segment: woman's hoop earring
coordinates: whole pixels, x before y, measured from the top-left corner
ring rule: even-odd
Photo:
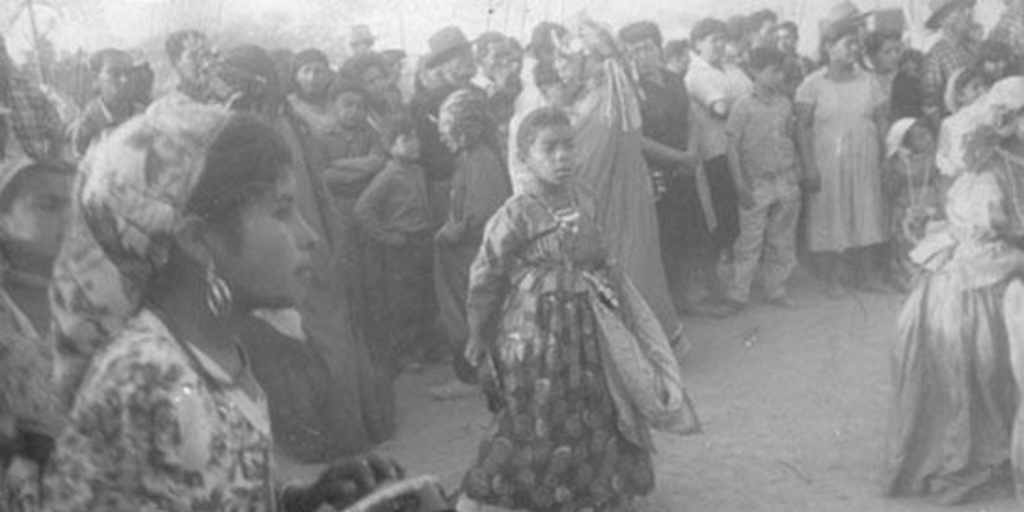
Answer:
[[[233,303],[233,299],[231,291],[227,283],[221,278],[216,273],[215,267],[212,262],[207,268],[206,273],[206,282],[207,286],[206,295],[206,304],[211,313],[215,316],[220,317],[225,316],[231,312]]]

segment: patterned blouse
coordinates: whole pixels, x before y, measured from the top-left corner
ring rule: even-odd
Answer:
[[[142,310],[118,336],[94,357],[73,405],[68,428],[60,436],[45,485],[49,498],[49,509],[56,512],[97,510],[120,511],[264,512],[276,510],[276,492],[272,483],[272,442],[268,409],[261,390],[252,398],[215,363],[189,344],[176,340],[162,321],[149,310]],[[247,371],[236,382],[253,378]],[[251,388],[259,389],[253,379]]]

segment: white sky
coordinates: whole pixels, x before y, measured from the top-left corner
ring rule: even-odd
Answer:
[[[489,28],[521,36],[542,19],[560,20],[584,9],[594,18],[617,27],[627,22],[648,18],[658,22],[668,38],[685,37],[690,25],[703,16],[725,17],[751,12],[763,7],[772,7],[785,19],[796,19],[804,27],[807,43],[812,42],[817,20],[838,0],[35,0],[40,27],[61,50],[73,51],[80,47],[90,51],[107,46],[131,48],[146,40],[182,27],[195,27],[215,34],[218,29],[240,24],[253,27],[258,37],[285,39],[294,46],[315,45],[336,54],[343,48],[351,23],[366,23],[379,36],[378,48],[403,47],[414,54],[425,52],[429,35],[442,26],[457,24],[471,37]],[[0,0],[0,24],[13,56],[17,59],[30,44],[28,17],[17,13],[19,4],[27,0]],[[928,0],[854,0],[862,8],[898,8],[905,2],[920,4],[920,9],[927,9]],[[1001,0],[982,0],[981,3],[1001,3]],[[337,52],[323,47],[336,45]]]

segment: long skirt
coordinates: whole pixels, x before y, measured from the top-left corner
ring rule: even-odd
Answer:
[[[631,497],[645,495],[653,489],[654,477],[651,456],[645,449],[629,441],[618,429],[618,416],[608,387],[599,345],[601,335],[594,312],[585,294],[519,292],[512,296],[506,308],[506,326],[510,317],[521,324],[516,335],[501,336],[494,353],[501,404],[496,416],[496,431],[481,444],[478,455],[464,479],[463,489],[468,498],[479,503],[513,510],[524,509],[532,512],[601,511],[619,507]]]
[[[907,299],[899,318],[899,335],[893,358],[894,393],[885,472],[885,492],[891,496],[926,495],[943,504],[956,504],[970,501],[994,488],[1010,484],[1011,439],[1014,435],[1014,421],[1018,411],[1019,393],[1010,354],[1019,349],[1024,338],[1011,338],[1008,320],[1024,314],[1024,310],[1010,311],[1006,309],[1007,289],[1020,289],[1019,279],[1007,278],[992,285],[962,290],[956,272],[940,272],[925,277]]]

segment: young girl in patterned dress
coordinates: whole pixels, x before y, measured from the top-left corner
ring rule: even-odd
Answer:
[[[571,183],[574,170],[573,132],[568,116],[555,108],[543,108],[528,115],[518,131],[517,149],[531,176],[526,186],[492,217],[485,231],[483,245],[471,269],[467,307],[470,338],[466,358],[477,366],[489,403],[496,413],[496,431],[482,443],[478,456],[465,477],[459,511],[524,510],[539,512],[628,510],[631,498],[648,494],[654,488],[651,441],[646,422],[617,394],[616,371],[608,346],[630,342],[614,326],[630,325],[639,331],[662,333],[658,322],[637,293],[610,262],[594,214],[594,204]],[[647,313],[623,322],[619,312],[635,310],[637,305]],[[669,346],[663,333],[661,346]]]

